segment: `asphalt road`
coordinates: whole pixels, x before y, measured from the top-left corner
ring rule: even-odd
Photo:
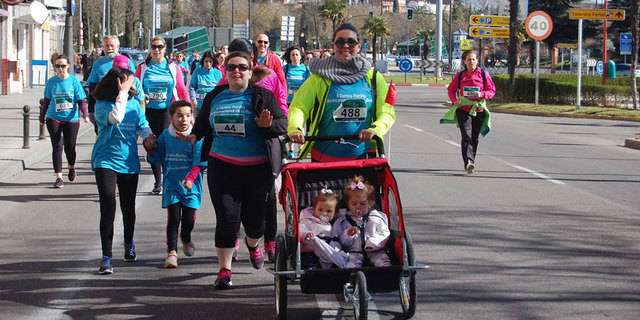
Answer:
[[[444,111],[444,88],[401,87],[396,108],[397,122],[387,140],[391,164],[400,187],[406,227],[412,233],[418,262],[432,265],[430,270],[418,273],[418,309],[414,319],[637,319],[640,309],[640,200],[638,194],[640,179],[640,151],[622,147],[624,138],[638,134],[639,123],[584,119],[550,118],[494,114],[492,132],[480,142],[476,173],[471,176],[464,174],[460,157],[458,128],[437,123]],[[89,163],[93,134],[89,132],[79,140],[79,182],[67,183],[63,190],[52,189],[53,175],[49,159],[0,186],[0,319],[273,319],[273,278],[265,271],[254,271],[248,262],[246,248],[241,251],[241,261],[234,264],[233,290],[214,291],[212,285],[217,272],[213,241],[215,224],[212,207],[206,193],[193,236],[197,249],[194,258],[180,258],[178,270],[167,270],[161,267],[165,257],[165,211],[160,208],[160,197],[150,195],[152,179],[149,166],[144,164],[138,190],[135,240],[140,261],[132,264],[118,260],[123,255],[121,218],[117,216],[114,243],[115,273],[111,276],[95,275],[100,259],[97,192]],[[289,311],[290,319],[353,319],[353,312],[334,295],[306,295],[290,284]],[[398,293],[374,295],[368,319],[401,319]]]

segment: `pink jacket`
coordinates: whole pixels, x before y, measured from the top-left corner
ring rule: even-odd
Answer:
[[[267,76],[256,84],[262,87],[273,92],[281,108],[288,118],[287,92],[286,87],[282,86],[275,72],[270,68],[271,74]],[[218,82],[218,86],[227,84],[226,73],[223,72],[223,78]]]
[[[479,87],[483,94],[483,98],[471,98],[468,100],[477,101],[484,99],[488,100],[494,97],[496,90],[494,82],[487,71],[482,69],[486,76],[486,88],[483,83],[483,78],[479,66],[474,72],[470,74],[466,71],[462,71],[462,77],[460,85],[460,89],[463,93],[465,87]],[[457,93],[459,73],[456,73],[448,87],[448,95],[452,103],[456,102],[461,94]],[[461,106],[460,109],[470,112],[471,106]],[[479,109],[478,111],[482,112],[483,110]]]
[[[282,66],[280,59],[273,53],[268,50],[263,62],[264,66],[265,65],[277,74],[277,78],[278,78],[283,88],[285,93],[287,92],[286,83],[286,78]],[[286,98],[285,101],[286,104]]]

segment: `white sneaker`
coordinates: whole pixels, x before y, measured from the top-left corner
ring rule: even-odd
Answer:
[[[473,172],[475,168],[475,166],[473,162],[469,161],[468,161],[466,166],[466,170],[467,174],[473,174]]]

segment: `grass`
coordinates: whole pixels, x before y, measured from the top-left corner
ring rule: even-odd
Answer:
[[[498,103],[490,102],[489,105],[490,110],[500,112],[510,113],[539,115],[552,116],[568,116],[606,119],[635,121],[640,122],[640,110],[626,109],[611,107],[580,106],[580,110],[576,111],[576,106],[572,105],[538,105],[527,103]]]
[[[395,84],[404,84],[408,83],[413,84],[447,84],[451,82],[451,76],[445,76],[441,78],[436,79],[433,74],[428,74],[423,76],[421,82],[420,75],[416,74],[407,74],[407,78],[406,82],[404,74],[397,74],[386,76],[385,74],[384,78],[388,84],[392,79]]]

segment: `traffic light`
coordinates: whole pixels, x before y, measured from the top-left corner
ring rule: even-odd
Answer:
[[[412,19],[413,15],[413,9],[408,9],[407,12],[407,19],[410,20]]]

